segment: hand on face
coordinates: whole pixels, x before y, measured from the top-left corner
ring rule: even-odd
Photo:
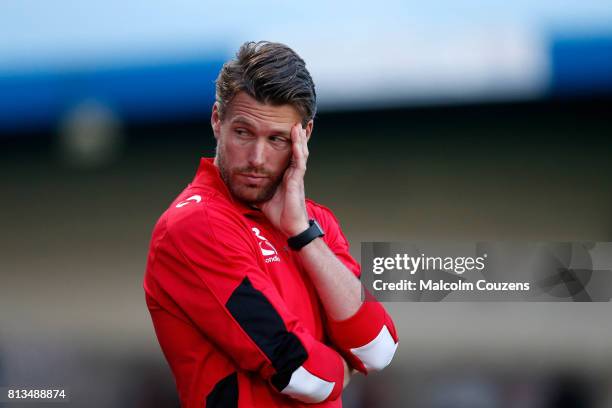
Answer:
[[[299,234],[308,228],[308,217],[305,202],[304,179],[308,155],[307,136],[306,130],[302,128],[301,124],[298,123],[291,128],[292,155],[290,163],[284,175],[281,183],[271,199],[260,205],[260,208],[271,223],[289,237]]]

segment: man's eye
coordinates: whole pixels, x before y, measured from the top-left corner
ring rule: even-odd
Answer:
[[[235,131],[238,136],[246,136],[248,135],[248,131],[244,129],[238,128],[240,129],[236,129]]]
[[[272,143],[279,145],[284,145],[288,143],[288,139],[283,137],[277,136],[270,136],[269,139]]]

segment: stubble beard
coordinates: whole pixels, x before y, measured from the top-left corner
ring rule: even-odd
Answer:
[[[245,203],[252,205],[257,205],[270,200],[274,195],[279,186],[282,181],[282,174],[266,186],[261,187],[249,186],[232,182],[232,175],[242,173],[252,173],[272,176],[264,169],[247,166],[239,168],[230,169],[225,159],[225,151],[223,143],[219,142],[216,151],[217,165],[222,179],[228,188],[233,197]],[[253,196],[253,192],[256,190],[258,191]]]

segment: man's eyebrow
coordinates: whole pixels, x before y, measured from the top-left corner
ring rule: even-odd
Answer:
[[[235,116],[231,121],[232,124],[243,124],[249,126],[253,128],[257,128],[257,126],[255,122],[243,116]],[[285,137],[290,138],[290,131],[288,131],[284,129],[271,129],[270,132],[272,134],[279,135]]]
[[[291,132],[280,129],[272,129],[271,132],[272,134],[288,138],[290,139],[290,133]]]
[[[232,124],[237,123],[241,123],[249,126],[256,127],[254,122],[243,116],[235,116],[231,121]]]

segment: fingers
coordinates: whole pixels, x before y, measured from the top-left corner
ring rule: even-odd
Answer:
[[[298,169],[305,172],[306,168],[306,163],[309,153],[307,145],[306,131],[302,127],[299,123],[293,127],[291,132],[292,146],[292,151],[294,163],[294,166]]]
[[[305,159],[307,160],[309,152],[307,142],[308,142],[306,129],[301,128],[303,127],[299,123],[299,127],[301,134],[301,143]]]
[[[301,168],[301,164],[303,154],[299,142],[299,133],[300,133],[298,125],[294,125],[291,130],[291,139],[292,145],[291,143],[292,153],[292,161],[293,167],[297,168]]]

